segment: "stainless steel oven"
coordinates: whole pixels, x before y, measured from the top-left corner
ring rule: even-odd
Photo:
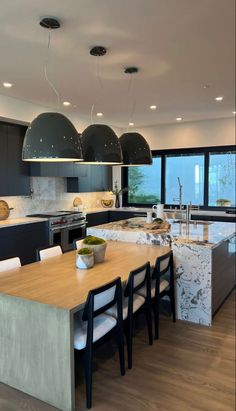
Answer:
[[[72,250],[74,240],[83,239],[86,235],[86,218],[84,214],[80,212],[60,211],[59,212],[37,213],[39,214],[28,215],[31,217],[37,217],[48,218],[48,225],[49,245],[61,245],[64,251]]]
[[[75,224],[77,225],[72,225],[52,227],[49,228],[49,244],[52,245],[61,245],[64,251],[72,250],[73,246],[73,242],[74,240],[83,239],[86,235],[86,224]]]

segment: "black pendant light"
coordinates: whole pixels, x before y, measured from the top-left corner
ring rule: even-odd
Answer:
[[[59,113],[49,112],[47,113],[42,113],[33,120],[26,132],[23,145],[22,158],[25,161],[39,162],[44,161],[51,162],[55,161],[60,162],[81,161],[83,159],[81,145],[77,131],[69,119]]]
[[[144,137],[140,134],[136,132],[127,132],[122,135],[119,139],[123,155],[123,162],[122,166],[131,166],[152,165],[152,155],[148,144]]]
[[[152,165],[152,156],[150,148],[147,142],[143,136],[139,133],[135,132],[128,132],[128,131],[122,135],[119,139],[122,151],[123,157],[123,162],[122,166],[135,166]],[[125,74],[130,74],[129,92],[131,88],[132,78],[133,74],[138,72],[138,67],[129,67],[124,70]],[[134,124],[129,122],[129,125]],[[133,116],[133,109],[132,114]],[[132,120],[132,118],[129,119]]]
[[[108,125],[102,124],[92,124],[85,129],[82,133],[80,137],[83,153],[84,159],[83,164],[113,165],[122,164],[122,153],[120,143],[118,138],[114,131]],[[106,48],[102,46],[95,46],[89,51],[92,56],[100,57],[106,55]],[[102,88],[101,78],[100,80],[99,75],[97,71],[98,82]],[[91,121],[92,119],[92,113],[94,106],[94,104],[91,113]]]
[[[69,119],[59,112],[47,112],[39,115],[32,121],[26,132],[23,144],[22,155],[23,161],[42,162],[60,162],[83,161],[81,145],[77,131]],[[56,19],[48,17],[41,20],[40,25],[45,28],[49,29],[49,33],[48,50],[50,45],[50,30],[60,28],[60,23]],[[52,83],[47,76],[47,68],[45,64],[44,70],[46,79],[56,94],[58,99],[58,109],[60,106],[60,100],[59,95]]]
[[[82,133],[80,137],[83,153],[84,159],[83,163],[90,164],[113,165],[117,165],[122,163],[122,153],[120,143],[118,138],[113,130],[109,126],[102,124],[94,124],[87,127]]]

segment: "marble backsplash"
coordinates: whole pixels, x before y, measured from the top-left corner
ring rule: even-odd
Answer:
[[[80,197],[83,205],[85,209],[101,207],[100,200],[104,198],[111,198],[115,197],[111,193],[107,192],[77,193],[66,193],[66,178],[31,177],[31,183],[32,195],[27,197],[25,196],[15,196],[1,197],[1,199],[5,200],[13,210],[11,210],[10,218],[14,218],[23,217],[30,214],[41,212],[60,210],[72,210],[73,206],[73,199],[76,197]]]

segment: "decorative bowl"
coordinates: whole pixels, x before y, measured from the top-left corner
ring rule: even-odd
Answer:
[[[114,200],[112,199],[102,199],[101,201],[101,205],[105,208],[111,208],[113,206],[114,202]]]

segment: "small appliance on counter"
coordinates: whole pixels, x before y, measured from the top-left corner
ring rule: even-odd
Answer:
[[[49,212],[26,215],[29,217],[48,218],[48,227],[49,241],[49,245],[61,245],[64,251],[73,250],[73,241],[76,240],[83,239],[86,235],[86,220],[85,216],[82,212],[78,211],[56,211],[54,212]]]

